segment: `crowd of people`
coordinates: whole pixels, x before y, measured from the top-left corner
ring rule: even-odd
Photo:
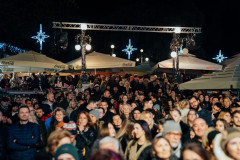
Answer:
[[[62,77],[58,74],[49,77],[45,72],[39,75],[32,74],[28,77],[18,77],[17,72],[10,75],[5,74],[1,75],[0,86],[3,91],[27,89],[31,90],[38,89],[43,93],[26,95],[19,94],[2,96],[0,98],[0,160],[50,160],[54,159],[61,160],[151,160],[240,160],[240,100],[230,91],[214,91],[210,94],[203,90],[185,91],[180,91],[177,84],[165,73],[159,76],[153,75],[140,76],[127,74],[123,76],[116,74],[105,76],[87,74],[90,86],[85,89],[79,75]]]

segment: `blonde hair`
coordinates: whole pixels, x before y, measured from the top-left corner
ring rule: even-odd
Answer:
[[[122,126],[119,131],[117,135],[116,134],[116,139],[118,139],[122,137],[123,135],[127,135],[129,138],[133,138],[132,132],[134,128],[134,122],[130,120],[126,119],[125,119],[122,124]]]
[[[140,120],[144,120],[145,116],[145,115],[150,114],[152,118],[152,122],[150,126],[149,127],[151,130],[153,127],[154,123],[153,114],[149,111],[143,111],[140,116]]]
[[[33,122],[34,123],[39,124],[37,120],[37,117],[32,113],[31,112],[29,116],[32,118]]]
[[[179,107],[181,110],[190,108],[189,103],[189,101],[185,99],[183,101],[182,99],[179,103]]]
[[[52,132],[49,137],[47,141],[46,151],[52,155],[53,156],[54,156],[57,149],[57,147],[59,143],[60,140],[66,137],[69,137],[71,140],[71,133],[69,131],[63,130],[56,130]]]

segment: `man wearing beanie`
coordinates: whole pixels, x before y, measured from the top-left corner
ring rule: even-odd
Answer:
[[[173,120],[167,120],[163,126],[163,131],[162,135],[168,139],[170,143],[173,150],[173,151],[172,155],[173,154],[178,158],[180,158],[180,156],[182,145],[181,146],[182,131],[180,125]]]
[[[57,150],[55,156],[55,160],[62,159],[68,159],[75,160],[79,160],[78,153],[77,154],[77,149],[71,144],[64,144],[60,146]]]

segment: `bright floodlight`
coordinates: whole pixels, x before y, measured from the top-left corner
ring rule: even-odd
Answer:
[[[174,32],[177,33],[181,33],[181,28],[180,27],[176,27]]]
[[[81,30],[87,30],[87,25],[85,24],[81,24]]]
[[[139,62],[139,58],[136,58],[136,61]]]
[[[144,50],[142,49],[140,49],[141,54]]]
[[[148,63],[149,59],[148,57],[144,59],[146,60],[144,61],[147,61]]]
[[[86,50],[89,50],[87,51],[91,50],[91,45],[89,44],[86,45]]]
[[[82,47],[78,44],[75,45],[75,50],[79,51],[81,48]]]
[[[116,54],[112,54],[113,57],[116,57]]]
[[[178,55],[177,54],[174,50],[172,53],[171,51],[171,57],[174,58]]]
[[[111,47],[113,49],[116,47],[112,44]]]

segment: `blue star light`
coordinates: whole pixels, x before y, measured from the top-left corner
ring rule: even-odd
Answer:
[[[40,43],[40,51],[42,51],[42,45],[44,41],[45,43],[45,38],[48,38],[50,36],[46,35],[45,36],[45,32],[42,32],[42,24],[40,24],[40,30],[41,31],[37,32],[37,35],[30,38],[37,39],[37,43]]]
[[[218,63],[220,63],[224,61],[224,59],[228,58],[229,57],[224,57],[222,53],[221,54],[221,50],[219,50],[219,54],[214,58],[212,59],[217,60]]]
[[[126,48],[121,51],[126,52],[127,55],[128,53],[128,59],[130,59],[130,57],[133,51],[137,50],[137,48],[133,48],[133,46],[131,44],[131,39],[129,39],[129,43],[126,47]]]

